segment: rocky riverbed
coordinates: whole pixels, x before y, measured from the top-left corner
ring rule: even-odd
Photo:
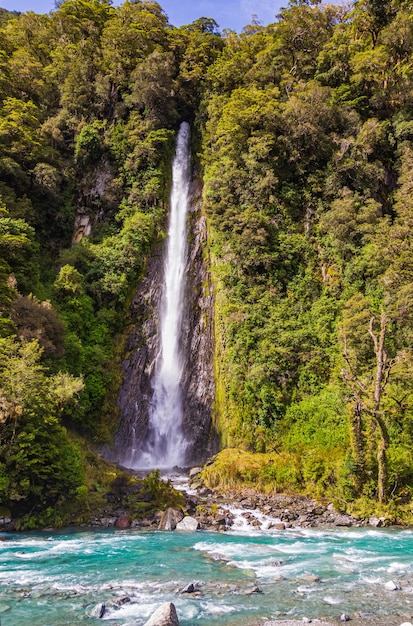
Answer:
[[[329,500],[317,500],[300,495],[264,494],[251,489],[244,489],[223,492],[213,491],[205,487],[199,479],[200,468],[194,468],[189,475],[178,487],[184,493],[185,505],[180,509],[170,509],[165,517],[165,511],[160,511],[136,518],[126,507],[109,498],[107,507],[91,517],[90,526],[95,527],[109,527],[114,526],[120,528],[134,527],[172,530],[181,524],[180,529],[191,530],[201,529],[221,532],[233,529],[238,530],[254,529],[261,530],[283,530],[293,528],[320,527],[357,527],[366,526],[381,527],[389,525],[389,521],[383,517],[357,518],[337,510]],[[183,519],[187,525],[182,527]]]
[[[73,515],[69,525],[86,527],[153,528],[173,530],[180,524],[177,528],[193,531],[199,529],[221,532],[229,530],[282,530],[298,528],[329,527],[360,527],[364,526],[381,527],[390,525],[390,521],[383,517],[357,518],[336,509],[329,500],[317,500],[304,496],[287,494],[264,494],[252,489],[240,489],[232,491],[212,491],[205,486],[200,479],[201,468],[193,468],[185,476],[181,474],[172,477],[172,481],[183,494],[184,500],[183,506],[169,511],[165,518],[165,510],[153,511],[148,494],[144,495],[139,491],[121,494],[117,493],[109,493],[105,495],[106,503],[102,508],[90,512],[89,516],[82,516],[80,521],[78,515]],[[0,529],[11,532],[16,527],[15,520],[0,517]],[[145,514],[136,512],[142,504],[152,508],[152,512]]]

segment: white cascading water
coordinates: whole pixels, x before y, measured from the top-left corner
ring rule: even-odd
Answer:
[[[164,281],[160,314],[160,351],[153,383],[153,395],[150,411],[148,436],[135,463],[140,468],[171,468],[184,462],[187,442],[182,429],[182,398],[180,386],[183,368],[181,350],[181,343],[186,260],[187,260],[187,240],[186,221],[189,203],[190,154],[189,149],[189,124],[183,122],[178,133],[176,151],[173,163],[172,187],[170,201],[170,212],[167,247],[164,263]]]

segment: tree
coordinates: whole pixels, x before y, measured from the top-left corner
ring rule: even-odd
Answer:
[[[64,336],[64,332],[63,325],[56,312],[48,301],[44,302],[40,302],[36,297],[31,294],[28,296],[17,296],[13,303],[11,313],[11,318],[17,328],[18,336],[25,341],[30,341],[37,338],[44,355],[50,358],[57,358],[62,356],[64,352],[63,344]]]
[[[386,503],[388,496],[388,467],[387,452],[390,442],[389,430],[383,405],[383,401],[395,366],[406,358],[404,350],[395,350],[389,337],[391,326],[391,318],[383,309],[378,315],[368,309],[368,305],[363,297],[354,297],[347,305],[347,316],[342,328],[343,354],[346,365],[342,370],[342,378],[350,388],[354,410],[352,425],[354,456],[362,474],[366,464],[365,451],[362,434],[362,419],[371,419],[370,436],[378,439],[376,454],[378,471],[377,482],[378,500]],[[366,343],[366,322],[368,318],[367,330],[372,346]],[[373,359],[368,359],[368,349],[372,347]],[[362,357],[363,347],[367,354]]]
[[[49,377],[40,362],[42,351],[36,340],[21,343],[14,337],[0,339],[0,461],[9,479],[0,492],[0,501],[4,504],[11,502],[16,511],[23,513],[36,509],[41,510],[49,505],[73,495],[84,480],[80,451],[69,439],[66,431],[59,422],[60,415],[66,405],[75,399],[84,386],[81,379],[62,373]]]

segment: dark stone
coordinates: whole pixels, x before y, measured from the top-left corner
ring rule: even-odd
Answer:
[[[106,612],[106,605],[103,603],[99,603],[94,606],[91,610],[89,614],[90,617],[101,619],[103,618]]]
[[[159,522],[158,529],[161,530],[175,530],[177,523],[181,521],[184,517],[183,513],[178,509],[169,508],[163,513]]]
[[[116,521],[115,526],[118,528],[126,528],[130,527],[131,523],[130,517],[125,515],[124,516],[120,516]]]

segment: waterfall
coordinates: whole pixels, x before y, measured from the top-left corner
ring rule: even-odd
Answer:
[[[181,382],[183,370],[183,358],[181,352],[181,344],[186,261],[187,261],[187,236],[186,223],[189,201],[190,154],[189,149],[189,126],[185,121],[181,125],[178,135],[172,173],[172,187],[170,199],[170,213],[166,253],[164,259],[164,281],[159,316],[160,351],[158,356],[152,385],[153,395],[150,403],[148,433],[140,448],[134,456],[134,465],[140,468],[169,468],[184,463],[187,443],[182,427],[183,408],[182,401]]]
[[[113,448],[106,446],[100,451],[107,459],[133,469],[168,469],[174,466],[199,465],[218,450],[219,441],[212,420],[212,408],[215,396],[215,386],[213,368],[213,296],[205,253],[207,238],[207,229],[200,202],[200,188],[196,181],[190,183],[189,124],[183,123],[179,131],[173,168],[168,237],[163,247],[155,246],[148,261],[145,275],[139,283],[130,309],[135,321],[126,340],[122,368],[122,380],[117,401],[120,413],[117,431],[114,436]],[[186,220],[190,208],[192,220]]]

